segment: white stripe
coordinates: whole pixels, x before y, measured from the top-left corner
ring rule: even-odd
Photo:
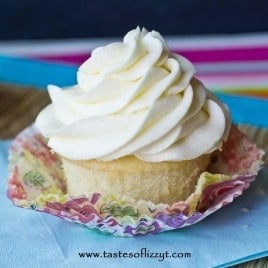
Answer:
[[[102,39],[94,40],[81,40],[71,40],[59,41],[55,40],[29,41],[8,41],[0,42],[0,53],[2,54],[18,56],[44,56],[63,55],[77,53],[88,53],[96,47],[104,45],[116,40],[105,39],[101,40]]]
[[[230,80],[226,77],[217,77],[209,76],[197,75],[197,76],[207,88],[216,90],[217,89],[254,89],[261,88],[265,89],[268,88],[268,77],[258,77],[260,78],[252,77],[243,77],[243,79],[240,78],[242,77],[230,77]]]

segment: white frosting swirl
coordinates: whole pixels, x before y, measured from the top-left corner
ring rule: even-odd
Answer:
[[[230,127],[229,113],[225,106],[215,99],[198,80],[193,77],[195,71],[193,65],[184,57],[171,53],[161,35],[156,31],[147,32],[138,28],[129,32],[124,38],[123,42],[114,43],[94,50],[91,57],[78,69],[78,85],[63,90],[53,85],[47,86],[52,102],[37,117],[36,124],[43,135],[49,138],[48,144],[54,151],[67,158],[75,160],[85,160],[94,159],[108,161],[128,155],[133,155],[142,160],[152,162],[189,160],[221,148],[222,143],[227,137]]]

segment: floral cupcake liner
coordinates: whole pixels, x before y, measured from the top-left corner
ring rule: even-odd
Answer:
[[[66,183],[62,171],[60,158],[46,145],[46,141],[34,126],[30,126],[18,135],[13,142],[10,151],[9,162],[8,196],[16,206],[44,212],[57,216],[69,221],[82,224],[89,228],[95,228],[119,236],[138,236],[150,234],[154,234],[195,224],[225,205],[230,203],[246,189],[255,178],[262,162],[263,151],[259,149],[246,138],[236,127],[232,127],[228,141],[224,145],[222,151],[214,153],[208,172],[202,173],[197,183],[195,191],[185,200],[177,202],[171,205],[165,204],[156,204],[142,200],[135,202],[130,198],[113,195],[102,197],[99,193],[95,193],[89,198],[84,196],[78,197],[71,197],[66,190]]]

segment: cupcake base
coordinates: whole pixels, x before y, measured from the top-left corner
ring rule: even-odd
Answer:
[[[116,160],[104,162],[95,160],[81,161],[68,160],[62,157],[63,169],[65,175],[68,193],[74,197],[84,196],[89,197],[95,192],[99,193],[103,196],[107,196],[114,194],[120,197],[126,197],[134,201],[143,200],[155,203],[165,203],[170,205],[179,200],[185,200],[195,190],[195,186],[201,173],[205,171],[210,161],[210,155],[204,155],[196,159],[187,161],[175,162],[169,162],[151,163],[142,161],[133,156],[124,157]]]

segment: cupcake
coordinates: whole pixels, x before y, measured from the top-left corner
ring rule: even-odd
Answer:
[[[90,58],[81,65],[77,74],[78,84],[64,90],[54,85],[47,86],[52,103],[39,113],[35,124],[43,136],[47,138],[48,146],[61,158],[63,171],[66,179],[67,192],[72,198],[85,197],[90,198],[95,192],[108,200],[110,196],[116,196],[121,199],[137,202],[144,200],[157,204],[162,203],[171,205],[181,200],[186,200],[196,189],[198,179],[211,169],[211,165],[228,139],[231,127],[230,115],[226,106],[218,100],[194,77],[195,71],[194,66],[185,58],[170,51],[162,36],[158,32],[137,28],[127,33],[122,41],[94,49]]]
[[[218,100],[194,76],[195,71],[193,65],[185,58],[170,52],[162,36],[157,32],[137,29],[128,32],[122,42],[114,43],[94,50],[91,57],[79,68],[77,76],[78,84],[63,90],[55,85],[48,86],[48,91],[52,101],[37,117],[36,124],[28,127],[15,138],[11,145],[9,159],[9,173],[7,194],[14,205],[48,213],[64,219],[119,236],[137,236],[158,233],[183,227],[194,224],[231,202],[245,190],[256,177],[261,166],[264,152],[251,142],[237,127],[232,125],[229,112],[226,106]]]

